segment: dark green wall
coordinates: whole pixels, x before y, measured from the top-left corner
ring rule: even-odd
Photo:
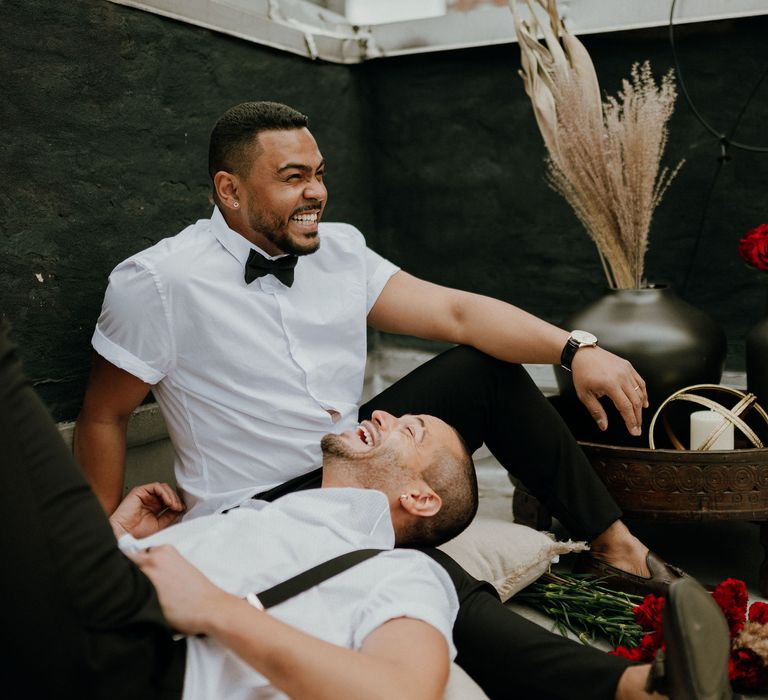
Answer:
[[[57,418],[72,418],[77,413],[89,364],[89,341],[109,271],[118,261],[210,212],[205,164],[207,133],[215,118],[229,106],[250,99],[278,99],[306,112],[329,164],[330,202],[326,220],[346,220],[359,226],[377,249],[414,273],[436,281],[497,295],[556,321],[602,292],[602,276],[593,247],[567,208],[544,182],[543,147],[516,71],[520,59],[515,45],[378,60],[352,67],[317,63],[101,0],[62,3],[52,0],[0,1],[0,22],[4,30],[0,67],[3,78],[0,206],[0,300],[23,350],[31,376]],[[743,230],[767,220],[768,156],[735,152],[716,182],[686,298],[713,314],[727,328],[731,367],[742,368],[743,334],[764,310],[767,278],[741,264],[735,245]],[[681,99],[671,125],[669,160],[688,159],[654,221],[648,258],[648,278],[682,287],[717,161],[717,143],[697,123]],[[761,72],[761,51],[768,22],[762,18],[687,27],[680,34],[680,54],[695,99],[719,128],[729,128]],[[633,61],[650,58],[657,74],[672,63],[665,33],[653,30],[585,38],[605,89],[614,94]],[[736,138],[766,143],[766,84],[757,93]]]

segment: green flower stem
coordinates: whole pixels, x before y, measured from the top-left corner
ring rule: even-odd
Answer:
[[[642,639],[644,632],[635,620],[633,608],[643,602],[643,597],[612,591],[600,585],[600,579],[590,577],[548,573],[543,575],[538,581],[517,594],[516,599],[551,616],[561,634],[566,635],[571,632],[584,644],[590,644],[598,634],[614,646],[621,644],[634,648]]]

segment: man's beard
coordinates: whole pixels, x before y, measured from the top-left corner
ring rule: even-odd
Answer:
[[[337,434],[330,433],[323,436],[320,444],[323,455],[328,456],[354,459],[360,456],[359,453],[354,452]]]
[[[257,214],[251,214],[248,222],[251,229],[261,235],[285,254],[300,256],[311,254],[317,251],[320,245],[319,233],[300,246],[291,239],[290,235],[286,229],[286,225],[282,224],[275,216],[270,218]]]
[[[357,452],[352,449],[336,434],[326,434],[320,442],[323,455],[323,468],[332,470],[338,475],[344,474],[349,486],[354,486],[385,491],[395,483],[401,483],[404,477],[409,475],[408,471],[400,465],[398,455],[390,449],[371,454],[367,452]]]

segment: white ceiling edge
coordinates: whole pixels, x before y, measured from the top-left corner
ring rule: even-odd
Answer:
[[[342,16],[304,0],[108,0],[114,3],[136,8],[310,58],[345,64],[360,63],[368,59],[516,42],[511,12],[505,7],[490,7],[467,12],[451,12],[441,17],[366,26],[353,26]],[[671,0],[560,0],[558,6],[570,31],[577,35],[620,31],[668,25]],[[678,0],[675,12],[675,24],[681,24],[768,14],[768,0]]]

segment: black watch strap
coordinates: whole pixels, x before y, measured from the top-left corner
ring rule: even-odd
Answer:
[[[597,345],[598,340],[592,333],[582,330],[573,330],[562,351],[560,361],[562,367],[570,372],[573,359],[578,350],[583,347],[593,347]]]
[[[577,351],[581,346],[579,342],[572,337],[569,337],[562,351],[560,361],[561,366],[570,372],[573,359]]]

